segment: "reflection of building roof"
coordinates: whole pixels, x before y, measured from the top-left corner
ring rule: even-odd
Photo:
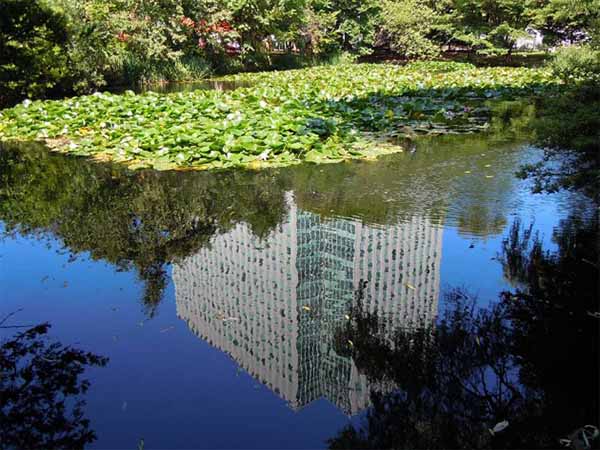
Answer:
[[[296,208],[293,198],[288,196],[289,212],[286,221],[264,241],[256,238],[245,224],[239,224],[231,231],[213,238],[210,246],[174,265],[173,274],[176,288],[177,312],[199,336],[228,354],[243,368],[296,408],[323,396],[348,413],[354,413],[368,405],[369,391],[366,378],[359,373],[351,358],[336,354],[333,345],[334,332],[344,323],[360,281],[368,281],[364,302],[369,309],[386,315],[400,326],[417,325],[423,318],[433,324],[437,310],[442,230],[423,218],[414,218],[411,222],[380,228],[366,225],[351,219],[322,220],[319,216]]]

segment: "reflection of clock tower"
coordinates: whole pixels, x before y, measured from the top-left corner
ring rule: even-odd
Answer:
[[[442,230],[423,218],[413,218],[411,222],[382,227],[367,225],[351,219],[322,219],[318,215],[297,209],[292,195],[288,195],[288,218],[263,241],[254,236],[247,225],[241,223],[227,233],[213,237],[210,245],[173,267],[178,314],[196,334],[229,355],[242,367],[295,408],[303,406],[320,397],[325,397],[347,413],[354,413],[368,405],[369,391],[366,378],[358,372],[351,358],[339,355],[334,351],[333,336],[336,328],[342,325],[361,281],[368,281],[363,302],[369,310],[385,315],[397,326],[415,326],[423,321],[433,324],[437,311]]]

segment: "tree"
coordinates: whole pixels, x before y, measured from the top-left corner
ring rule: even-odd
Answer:
[[[527,36],[526,27],[531,24],[530,7],[531,2],[519,0],[455,0],[451,18],[454,28],[454,38],[458,40],[469,44],[482,53],[504,53],[510,57],[518,38]]]
[[[435,24],[439,20],[435,10],[431,8],[422,0],[386,0],[382,3],[381,20],[381,28],[379,32],[379,43],[388,42],[391,50],[406,58],[429,58],[438,55],[441,47],[431,37]]]
[[[600,44],[600,4],[600,0],[544,0],[543,2],[535,3],[530,8],[534,26],[543,32],[545,42],[549,44],[559,44],[564,41],[572,43],[585,42]]]
[[[330,50],[334,52],[350,52],[358,54],[369,54],[374,41],[377,30],[377,20],[380,9],[379,3],[373,0],[362,1],[358,0],[312,0],[309,5],[314,17],[321,19],[321,23],[326,25],[322,34],[328,34],[337,44]]]
[[[42,97],[48,94],[66,78],[68,70],[67,57],[65,46],[68,38],[66,17],[61,10],[52,7],[43,0],[0,0],[0,68],[0,106],[11,104],[25,97]]]

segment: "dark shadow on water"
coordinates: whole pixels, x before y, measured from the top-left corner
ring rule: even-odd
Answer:
[[[329,448],[557,448],[563,446],[575,449],[598,448],[600,439],[591,439],[594,427],[599,427],[598,352],[599,319],[598,314],[598,220],[594,217],[585,222],[574,216],[563,221],[553,237],[559,249],[546,251],[538,238],[518,222],[514,223],[500,256],[505,272],[520,287],[499,294],[499,299],[486,308],[478,306],[473,296],[463,289],[450,290],[445,297],[445,308],[436,324],[423,323],[421,327],[396,329],[383,314],[364,308],[360,290],[348,326],[337,331],[338,351],[350,355],[372,383],[372,405],[360,427],[347,426],[329,441]],[[592,447],[584,445],[588,437]]]
[[[0,340],[0,440],[2,448],[30,450],[38,449],[53,450],[82,449],[95,440],[96,436],[85,414],[85,402],[83,398],[91,384],[81,377],[85,370],[94,366],[103,367],[109,362],[107,358],[50,340],[47,336],[51,325],[44,323],[16,333],[12,336]],[[5,328],[21,328],[11,323],[5,323],[6,317],[0,323],[0,332]]]

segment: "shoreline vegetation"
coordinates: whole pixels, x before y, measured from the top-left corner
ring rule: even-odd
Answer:
[[[467,63],[430,61],[410,63],[404,66],[388,64],[345,64],[284,71],[244,73],[222,77],[219,81],[239,83],[243,86],[232,90],[200,90],[163,94],[148,92],[137,94],[127,91],[120,95],[103,92],[61,100],[25,101],[14,107],[0,111],[0,141],[41,141],[54,151],[127,164],[130,169],[151,168],[159,170],[182,169],[207,169],[237,167],[256,168],[288,165],[306,161],[320,163],[372,157],[402,151],[404,140],[421,136],[484,131],[489,127],[491,112],[488,100],[540,95],[554,90],[560,81],[547,69],[495,67],[479,68]]]

